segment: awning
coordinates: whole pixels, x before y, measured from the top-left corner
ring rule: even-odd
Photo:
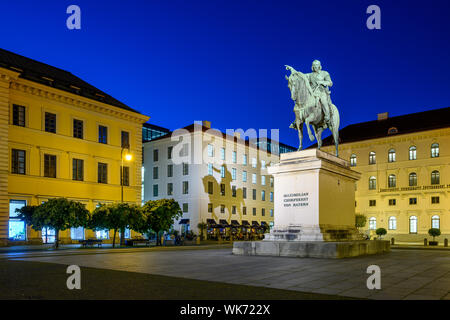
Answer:
[[[256,221],[252,221],[252,226],[259,227],[259,223]]]
[[[181,219],[179,223],[180,224],[189,224],[190,222],[190,220],[188,219]]]
[[[240,225],[238,221],[236,220],[231,220],[231,225],[237,227],[241,226]]]
[[[245,220],[242,220],[242,226],[250,226],[249,222]]]
[[[261,221],[261,226],[266,226],[267,224],[265,221]]]
[[[207,225],[214,228],[218,226],[217,225],[214,219],[207,219],[206,222],[207,220]]]
[[[222,225],[222,227],[228,227],[230,226],[226,220],[222,219],[220,220],[219,221],[220,225]]]

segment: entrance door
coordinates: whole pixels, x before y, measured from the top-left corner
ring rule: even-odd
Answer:
[[[53,229],[47,228],[43,228],[42,231],[42,239],[44,244],[53,243],[55,242],[55,230]]]
[[[15,209],[19,209],[26,205],[26,200],[10,200],[9,213],[9,222],[8,239],[15,241],[26,241],[26,228],[25,223],[21,220],[17,218],[18,214]]]

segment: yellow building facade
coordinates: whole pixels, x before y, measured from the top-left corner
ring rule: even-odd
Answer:
[[[121,169],[123,164],[124,171],[123,202],[141,203],[142,124],[150,118],[122,104],[118,101],[67,72],[2,50],[0,55],[0,244],[51,242],[54,237],[51,230],[35,231],[28,226],[21,232],[21,222],[16,219],[15,209],[25,205],[37,205],[51,198],[64,197],[84,203],[89,211],[93,211],[98,204],[122,201]],[[107,231],[96,233],[90,230],[64,230],[59,235],[62,243],[69,243],[75,240],[100,237],[106,240],[110,237]],[[125,154],[132,155],[131,161],[125,160]]]
[[[357,183],[355,197],[356,213],[365,215],[367,219],[365,230],[374,235],[376,228],[386,228],[388,237],[399,241],[422,242],[424,238],[433,239],[427,234],[430,227],[439,228],[442,234],[438,239],[442,244],[444,238],[450,238],[450,108],[446,108],[391,118],[382,115],[379,120],[348,126],[341,131],[340,157],[349,161],[353,169],[361,173],[361,178]],[[327,138],[325,152],[334,152],[334,146],[330,145],[330,139]]]

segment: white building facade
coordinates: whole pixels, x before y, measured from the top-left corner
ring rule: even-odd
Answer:
[[[209,121],[203,121],[175,131],[170,134],[148,142],[144,143],[144,201],[166,198],[173,198],[179,203],[183,213],[182,218],[175,222],[174,229],[180,231],[191,230],[198,234],[197,224],[201,222],[209,224],[230,224],[245,226],[273,225],[274,215],[273,177],[267,174],[267,168],[270,164],[279,162],[279,156],[258,148],[241,138],[244,133],[226,134],[211,128]]]

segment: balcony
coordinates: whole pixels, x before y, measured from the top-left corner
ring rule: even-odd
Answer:
[[[442,189],[450,189],[450,184],[446,184],[448,185],[432,185],[418,186],[400,187],[380,189],[379,190],[380,193],[387,192],[409,191],[421,191],[425,190]]]

